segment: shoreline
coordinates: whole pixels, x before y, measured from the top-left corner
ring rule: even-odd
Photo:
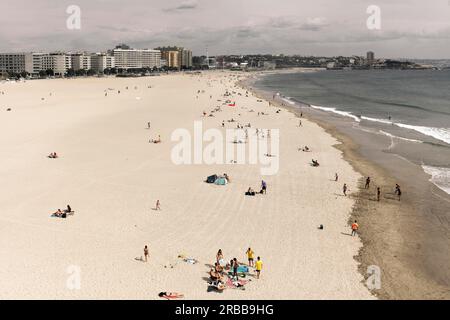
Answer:
[[[423,233],[421,229],[422,223],[426,223],[426,219],[417,219],[415,224],[404,222],[411,216],[420,217],[413,203],[404,197],[400,205],[393,200],[394,196],[387,193],[387,201],[382,200],[383,206],[377,205],[375,192],[369,193],[364,187],[364,177],[370,176],[376,180],[378,186],[393,186],[397,182],[389,172],[380,165],[362,155],[359,145],[347,134],[342,132],[335,126],[302,106],[300,109],[297,103],[291,106],[271,99],[271,92],[254,87],[253,84],[262,73],[241,84],[257,95],[271,102],[278,107],[286,109],[299,117],[301,110],[303,113],[303,117],[318,125],[340,142],[333,146],[342,152],[343,159],[349,163],[355,171],[361,175],[358,191],[352,194],[355,202],[349,221],[357,220],[362,230],[359,235],[363,243],[355,259],[359,264],[359,271],[366,281],[368,277],[367,268],[373,264],[381,268],[381,290],[370,290],[377,298],[384,299],[446,299],[450,297],[447,288],[438,284],[432,277],[428,275],[425,266],[412,255],[412,245],[405,249],[403,245],[410,239]],[[436,192],[441,193],[444,192],[433,184],[429,182]],[[417,272],[421,274],[423,278],[417,278]],[[405,227],[412,229],[405,232]]]

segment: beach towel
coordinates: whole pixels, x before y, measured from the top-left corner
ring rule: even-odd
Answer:
[[[210,175],[212,176],[208,176],[206,180],[207,183],[214,183],[216,181],[217,177],[217,175]]]
[[[227,287],[230,288],[236,289],[237,288],[241,289],[245,289],[244,287],[247,282],[248,281],[243,280],[239,280],[235,281],[230,278],[228,278],[226,284]]]
[[[215,184],[218,185],[226,185],[228,183],[226,178],[221,177],[217,179],[216,178]]]
[[[247,273],[249,272],[249,268],[248,267],[244,265],[240,265],[239,267],[238,265],[237,272],[240,273]]]

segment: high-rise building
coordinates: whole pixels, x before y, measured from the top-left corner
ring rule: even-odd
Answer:
[[[367,53],[367,60],[368,64],[372,64],[375,60],[375,56],[374,52],[370,51],[368,52]]]
[[[71,65],[72,69],[77,70],[90,70],[91,68],[91,55],[90,55],[86,53],[76,53],[71,55]]]
[[[192,68],[193,65],[192,60],[192,51],[188,49],[183,48],[182,52],[181,67],[181,68],[188,69]]]
[[[104,53],[97,53],[91,55],[91,69],[97,72],[103,73],[102,72],[106,69],[110,69],[115,67],[115,61],[114,56],[111,56]]]
[[[167,61],[167,67],[171,68],[182,69],[188,69],[192,67],[192,51],[188,49],[182,47],[172,46],[167,47],[159,47],[155,49],[161,51],[162,58]]]
[[[19,73],[24,72],[33,73],[33,53],[2,53],[0,56],[0,72],[15,73]]]
[[[143,49],[124,49],[118,48],[113,50],[113,54],[115,61],[115,67],[119,69],[128,69],[151,68],[160,68],[161,64],[161,53],[159,50]]]
[[[166,51],[161,51],[161,55],[164,60],[166,60],[166,66],[170,68],[173,68],[180,69],[180,60],[179,62],[180,56],[179,51],[171,50],[164,50]]]

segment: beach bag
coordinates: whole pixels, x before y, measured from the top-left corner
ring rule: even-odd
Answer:
[[[208,177],[207,178],[206,182],[209,183],[214,183],[216,181],[217,177],[217,175],[212,175]]]

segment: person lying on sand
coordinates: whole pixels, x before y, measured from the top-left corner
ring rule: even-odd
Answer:
[[[52,153],[47,157],[50,158],[54,158],[54,159],[58,158],[58,154],[57,156],[56,152]]]
[[[156,143],[154,144],[161,143],[161,138],[159,134],[157,139],[152,139],[148,141],[151,143]]]
[[[164,298],[169,300],[172,299],[177,299],[184,298],[184,295],[179,293],[173,292],[160,292],[158,295],[159,297]]]
[[[249,187],[247,192],[244,194],[250,196],[255,196],[256,193],[255,192],[251,187]]]
[[[52,214],[57,217],[62,217],[63,213],[59,208],[57,211]]]
[[[302,152],[310,152],[310,150],[308,146],[306,146],[300,150],[304,151]]]

